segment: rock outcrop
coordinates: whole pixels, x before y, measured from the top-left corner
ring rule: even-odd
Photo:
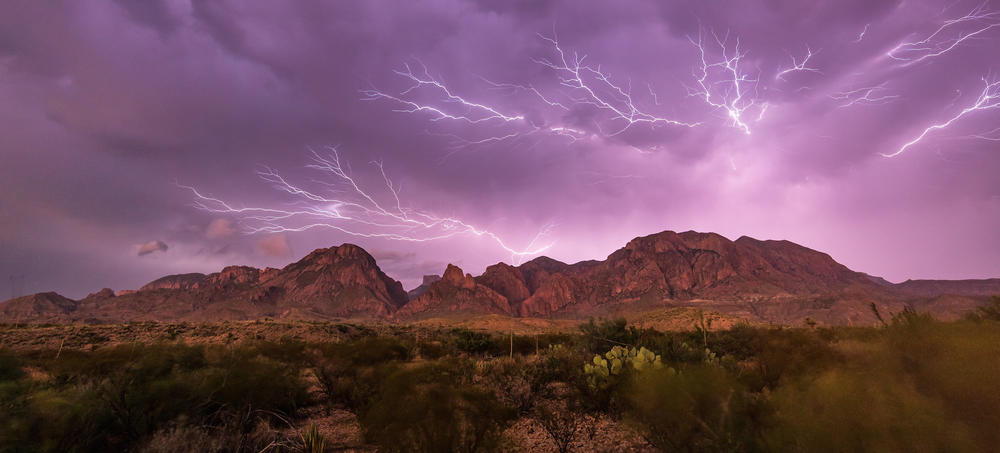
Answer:
[[[464,274],[462,270],[456,266],[449,264],[440,280],[433,282],[425,293],[405,305],[398,313],[398,317],[425,317],[458,314],[495,314],[514,315],[507,298],[487,286],[477,283],[475,278],[468,274]]]
[[[419,318],[493,314],[528,317],[579,317],[608,315],[672,307],[699,307],[765,323],[796,324],[807,318],[829,324],[867,324],[874,322],[873,303],[887,316],[908,306],[953,318],[1000,291],[1000,279],[955,281],[917,280],[896,284],[851,270],[832,259],[829,255],[786,241],[758,240],[744,236],[734,241],[713,233],[667,231],[634,239],[604,259],[568,264],[542,256],[516,266],[500,263],[490,266],[476,278],[449,264],[442,277],[425,275],[423,285],[408,292],[380,270],[373,257],[360,247],[349,244],[317,250],[282,269],[229,266],[214,274],[176,274],[152,281],[136,291],[115,291],[105,288],[76,302],[55,293],[41,293],[0,303],[0,322],[113,322],[151,320],[186,320],[199,321],[253,319],[268,317],[297,319],[370,318],[403,320]]]
[[[5,322],[13,323],[26,322],[66,322],[73,319],[73,315],[78,307],[78,303],[54,292],[45,292],[19,297],[0,303],[0,317]]]
[[[229,266],[214,274],[184,274],[167,276],[144,285],[137,291],[115,293],[109,289],[104,289],[76,302],[53,293],[44,293],[0,303],[0,314],[4,320],[111,322],[153,320],[179,320],[206,321],[226,319],[254,319],[267,317],[302,319],[359,318],[388,317],[408,301],[400,282],[386,276],[367,252],[355,245],[345,244],[340,246],[316,250],[297,262],[280,269],[259,269],[247,266]]]
[[[930,297],[941,295],[972,296],[983,296],[1000,295],[1000,278],[973,280],[909,280],[893,285],[895,289],[906,294],[917,296]]]
[[[415,299],[426,292],[430,287],[430,285],[442,278],[438,275],[424,275],[422,281],[421,285],[407,292],[407,296],[409,300]]]

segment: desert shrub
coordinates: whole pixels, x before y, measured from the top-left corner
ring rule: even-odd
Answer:
[[[640,331],[633,326],[629,326],[624,318],[595,320],[591,318],[579,327],[581,344],[584,349],[592,353],[600,353],[607,350],[611,347],[617,345],[621,346],[636,345],[640,336]]]
[[[525,413],[529,411],[534,403],[538,385],[534,382],[535,368],[519,355],[513,358],[502,357],[480,363],[479,370],[480,380],[485,388],[493,392],[497,399],[506,406],[512,408],[519,413]]]
[[[581,355],[564,347],[552,346],[542,350],[537,357],[516,355],[512,358],[502,357],[484,361],[478,363],[478,375],[477,383],[481,383],[485,388],[492,391],[500,402],[522,414],[529,413],[537,399],[544,396],[546,390],[553,384],[559,384],[576,390],[583,389],[586,384],[580,365],[583,360]]]
[[[137,451],[144,453],[191,452],[236,453],[257,453],[267,451],[303,451],[301,438],[283,436],[272,424],[275,417],[266,412],[252,410],[247,412],[230,414],[223,420],[212,426],[194,424],[184,417],[168,424],[154,433]]]
[[[554,383],[547,386],[537,394],[541,397],[532,408],[532,415],[560,453],[568,452],[573,443],[579,439],[584,434],[592,434],[593,426],[588,423],[587,416],[589,412],[587,407],[584,403],[586,395],[580,393],[580,389],[558,383]]]
[[[24,376],[24,372],[22,368],[21,360],[13,354],[2,350],[0,350],[0,382],[20,379]]]
[[[736,361],[746,360],[752,358],[756,353],[754,345],[762,329],[753,327],[745,323],[738,323],[729,329],[712,331],[709,335],[710,349],[719,355],[725,357],[729,357]],[[668,359],[668,353],[662,352],[665,359]]]
[[[535,361],[530,362],[532,377],[538,387],[554,382],[560,382],[579,387],[586,385],[586,378],[580,365],[593,357],[584,351],[566,346],[562,344],[554,344],[543,350]]]
[[[473,354],[483,353],[489,351],[502,349],[501,345],[495,345],[490,335],[486,333],[478,332],[463,328],[456,328],[451,331],[451,335],[453,339],[454,344],[458,351]]]
[[[360,419],[367,440],[378,443],[382,451],[405,451],[428,452],[451,451],[461,452],[492,451],[499,447],[500,433],[513,412],[501,404],[492,393],[470,384],[461,364],[439,362],[400,370],[387,378],[381,387],[378,397]]]
[[[635,426],[645,439],[658,449],[665,451],[752,451],[757,443],[757,431],[763,412],[763,406],[755,395],[746,392],[724,368],[710,365],[694,365],[677,372],[670,368],[652,369],[635,375],[629,386],[623,390],[625,419]]]
[[[973,320],[979,320],[1000,321],[1000,295],[996,295],[991,297],[990,301],[979,307],[971,314],[970,318]]]
[[[751,389],[758,390],[765,388],[772,389],[780,385],[783,380],[793,379],[803,374],[814,374],[837,364],[842,359],[829,342],[823,340],[817,332],[805,329],[777,329],[759,328],[754,335],[744,334],[747,364],[741,378]]]
[[[670,335],[662,338],[653,346],[653,350],[661,352],[662,357],[664,362],[675,364],[699,363],[712,362],[718,359],[716,353],[712,350],[703,346],[701,340],[696,338],[692,339],[690,335]]]
[[[375,365],[393,361],[406,360],[410,358],[411,347],[400,338],[384,336],[364,337],[354,341],[340,344],[338,353],[347,357],[350,363],[357,365]]]
[[[927,451],[976,451],[975,445],[971,443],[968,429],[947,416],[941,405],[917,392],[912,385],[894,378],[892,374],[838,370],[829,370],[817,378],[789,384],[775,391],[773,402],[775,409],[775,422],[765,435],[767,449],[778,451],[869,451],[892,452]]]
[[[920,393],[941,402],[950,419],[959,420],[969,427],[981,446],[1000,445],[1000,433],[996,428],[1000,423],[1000,390],[996,385],[1000,378],[1000,331],[991,323],[973,323],[969,322],[947,323],[920,320],[915,323],[888,329],[884,352],[872,358],[890,369],[897,379],[910,381]]]
[[[894,328],[915,329],[920,329],[925,328],[935,323],[935,319],[929,313],[919,312],[907,305],[901,312],[893,314],[889,326]]]
[[[72,353],[46,364],[56,378],[45,384],[34,384],[23,392],[22,397],[8,401],[10,423],[3,426],[2,438],[11,444],[0,444],[0,451],[8,451],[10,445],[30,445],[34,451],[98,451],[133,450],[144,444],[159,431],[179,419],[186,419],[194,426],[220,428],[231,427],[242,435],[251,432],[258,420],[250,416],[259,410],[269,413],[291,413],[308,402],[308,394],[298,366],[259,356],[255,351],[217,347],[206,348],[177,345],[125,345],[87,353]]]
[[[387,377],[395,373],[399,365],[392,362],[373,366],[353,365],[349,362],[341,360],[320,359],[312,368],[322,393],[328,404],[341,406],[357,414],[363,413],[377,397],[381,386]]]
[[[204,347],[173,344],[128,344],[101,349],[91,352],[71,350],[63,350],[58,358],[45,358],[38,363],[48,371],[60,382],[85,382],[95,380],[128,371],[150,376],[166,374],[174,370],[191,370],[203,368],[207,365]]]
[[[377,394],[382,383],[387,376],[395,372],[398,362],[409,358],[410,348],[398,339],[387,337],[365,337],[354,341],[331,345],[326,350],[314,351],[311,359],[311,369],[328,404],[341,405],[358,414],[366,408]]]
[[[236,351],[230,354],[221,353],[217,358],[217,365],[204,372],[192,373],[191,377],[200,380],[195,390],[202,393],[209,402],[208,409],[223,410],[235,409],[243,412],[248,409],[259,409],[288,414],[309,403],[307,386],[302,377],[302,369],[295,365],[256,355],[251,351]]]
[[[423,340],[415,345],[420,357],[427,359],[435,360],[444,357],[450,353],[451,353],[451,349],[443,342],[436,340]]]
[[[86,389],[74,387],[62,390],[46,389],[33,389],[26,385],[12,398],[4,398],[4,416],[0,418],[0,451],[49,452],[74,451],[101,451],[120,447],[125,445],[122,433],[111,432],[101,435],[101,431],[111,426],[111,418],[106,409],[98,404],[93,394]]]
[[[282,362],[300,364],[308,363],[309,351],[313,346],[306,342],[288,337],[282,337],[275,341],[256,341],[245,345],[241,345],[240,349],[248,353],[258,355]]]

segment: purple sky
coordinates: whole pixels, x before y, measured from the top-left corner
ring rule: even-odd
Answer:
[[[1000,83],[1000,37],[1000,3],[848,0],[836,1],[496,1],[219,2],[150,0],[142,2],[3,2],[0,13],[0,300],[23,275],[23,293],[54,290],[75,298],[105,286],[126,290],[168,273],[215,271],[225,265],[282,266],[315,248],[351,242],[367,248],[389,274],[413,288],[423,273],[440,273],[449,261],[476,275],[488,264],[515,259],[495,239],[518,251],[550,245],[544,254],[567,262],[602,258],[634,237],[668,229],[711,231],[735,238],[787,239],[826,252],[848,267],[897,281],[909,278],[986,278],[1000,275]],[[325,154],[335,144],[345,171],[372,200],[310,165],[312,149]],[[277,219],[272,210],[226,213],[180,186],[190,186],[235,208],[256,207],[311,214]],[[289,194],[257,175],[266,168],[321,200]],[[396,202],[373,161],[380,162],[400,199]],[[471,234],[462,224],[497,236]],[[546,224],[552,228],[528,247]],[[570,64],[563,66],[554,39]]]

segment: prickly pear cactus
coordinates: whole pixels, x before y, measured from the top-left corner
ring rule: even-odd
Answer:
[[[663,369],[660,356],[643,347],[638,349],[627,347],[615,346],[603,355],[595,355],[591,364],[584,364],[584,371],[592,388],[604,388],[610,385],[614,379],[623,374],[627,370],[640,371],[651,369]]]

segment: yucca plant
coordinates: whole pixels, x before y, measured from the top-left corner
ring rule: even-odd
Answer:
[[[325,438],[319,431],[317,427],[314,423],[311,423],[306,430],[304,434],[301,435],[302,447],[302,453],[321,453],[325,451]]]

